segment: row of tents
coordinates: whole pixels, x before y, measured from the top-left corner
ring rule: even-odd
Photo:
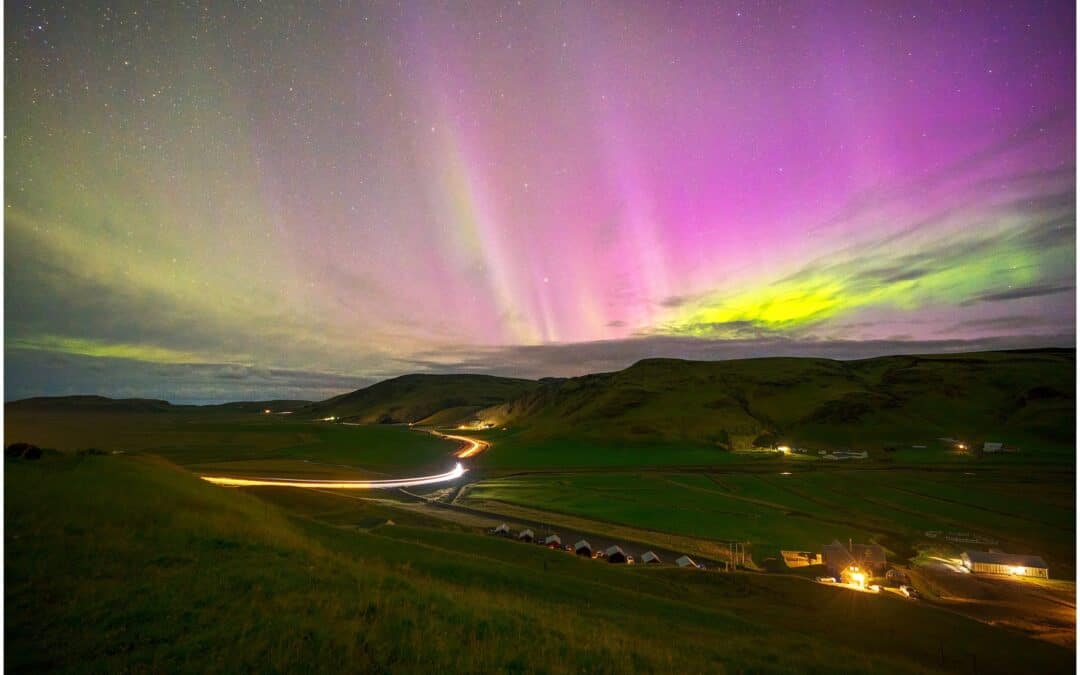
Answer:
[[[545,546],[570,551],[577,555],[592,558],[603,558],[612,563],[626,563],[634,560],[620,546],[616,545],[611,546],[601,552],[595,553],[590,543],[584,539],[579,540],[572,546],[563,547],[560,536],[556,534],[550,534],[539,542]],[[688,556],[684,555],[676,559],[675,564],[681,568],[705,569]],[[533,543],[537,541],[534,531],[530,529],[523,529],[514,537],[518,540]],[[640,562],[646,564],[662,564],[661,558],[652,551],[647,551],[641,557]],[[493,534],[508,537],[513,535],[507,523],[502,523],[493,530]]]

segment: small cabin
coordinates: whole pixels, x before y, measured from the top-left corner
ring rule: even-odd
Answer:
[[[557,548],[561,547],[561,541],[560,537],[556,534],[552,534],[544,538],[543,543],[544,545],[550,548]]]
[[[625,563],[627,560],[627,555],[618,545],[609,547],[605,551],[605,558],[611,563]]]
[[[587,557],[592,557],[592,548],[588,541],[583,539],[574,544],[574,550],[575,554]]]
[[[526,529],[517,534],[517,539],[527,542],[532,542],[535,540],[535,536],[534,532],[530,529]]]

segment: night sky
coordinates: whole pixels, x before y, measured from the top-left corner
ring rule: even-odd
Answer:
[[[1026,346],[1072,346],[1075,341],[1075,16],[1072,2],[649,2],[434,3],[7,3],[5,17],[5,398],[72,393],[162,397],[182,401],[325,396],[402,373],[470,371],[529,376],[566,375],[618,368],[650,355],[699,358],[791,354],[852,358],[874,354]]]

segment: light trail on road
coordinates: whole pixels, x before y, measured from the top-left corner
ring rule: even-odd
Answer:
[[[455,457],[462,459],[471,458],[487,450],[491,446],[489,442],[479,440],[463,436],[446,434],[438,431],[433,430],[430,432],[437,436],[466,443],[468,446],[455,453]]]
[[[246,478],[222,476],[199,476],[204,480],[217,485],[228,487],[269,486],[284,487],[295,487],[313,489],[384,489],[420,486],[452,481],[462,476],[466,470],[458,462],[453,470],[437,475],[399,479],[360,481],[327,480],[315,479],[297,479],[268,477]]]

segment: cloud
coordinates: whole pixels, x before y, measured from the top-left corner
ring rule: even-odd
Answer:
[[[1035,327],[1045,326],[1053,324],[1045,316],[1030,315],[1012,315],[1006,316],[964,320],[950,326],[941,328],[938,332],[943,335],[973,329],[981,330],[1010,331],[1020,329],[1025,329],[1029,330]]]
[[[692,360],[718,360],[769,357],[810,357],[846,360],[905,354],[923,354],[1054,347],[1075,348],[1075,336],[1071,334],[1055,335],[1030,335],[976,339],[913,340],[907,339],[875,340],[823,340],[776,337],[752,339],[706,339],[677,336],[652,336],[571,344],[510,346],[481,349],[462,347],[450,352],[440,352],[438,362],[417,358],[412,367],[423,372],[469,372],[518,377],[576,376],[590,373],[620,370],[644,358],[678,358]]]
[[[985,302],[1001,302],[1026,298],[1046,296],[1075,291],[1075,285],[1036,285],[1028,287],[1021,287],[998,292],[983,293],[961,304],[967,305]]]
[[[963,340],[820,340],[779,337],[736,339],[704,339],[675,336],[652,336],[569,344],[510,346],[480,348],[463,346],[400,360],[394,369],[378,375],[351,375],[326,371],[271,368],[231,364],[158,364],[127,359],[11,349],[5,351],[5,400],[47,395],[97,394],[113,397],[137,397],[165,399],[175,403],[219,403],[225,401],[283,399],[321,400],[406,373],[475,373],[527,378],[564,377],[619,370],[645,358],[678,358],[692,360],[717,360],[768,357],[810,357],[846,360],[901,354],[922,354],[1053,347],[1075,348],[1075,335],[1032,335]]]
[[[783,332],[789,335],[807,337],[827,331],[831,321],[856,318],[870,310],[888,307],[895,317],[916,315],[916,310],[947,306],[961,308],[985,302],[998,302],[1063,293],[1075,288],[1075,191],[1071,186],[1039,194],[1011,195],[1006,199],[976,199],[922,216],[910,215],[908,224],[876,237],[858,241],[805,263],[795,271],[772,282],[739,289],[721,290],[677,298],[679,302],[663,303],[671,310],[657,330],[675,335],[724,336],[735,325],[743,335]],[[1059,327],[1063,334],[1072,330],[1072,323],[1062,314]]]
[[[283,399],[320,400],[372,384],[380,378],[345,375],[329,372],[265,368],[232,364],[198,364],[154,363],[124,358],[79,355],[6,348],[5,353],[5,399],[9,400],[46,395],[95,394],[119,398],[133,397],[165,399],[175,403],[217,403],[226,401]]]

